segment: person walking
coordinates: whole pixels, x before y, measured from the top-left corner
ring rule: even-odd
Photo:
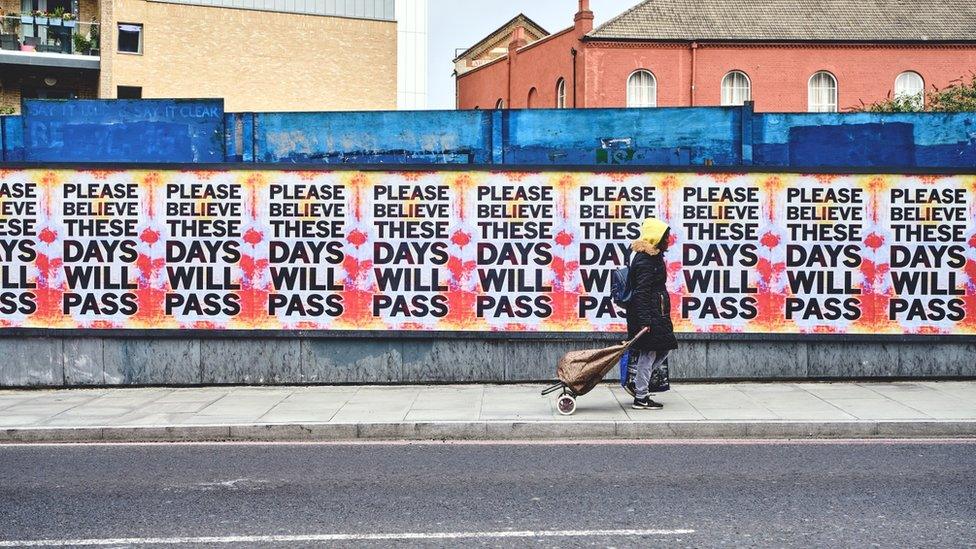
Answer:
[[[645,327],[650,330],[638,339],[631,348],[631,353],[638,355],[636,362],[636,373],[634,381],[635,397],[633,404],[633,409],[662,409],[664,404],[653,401],[648,394],[653,371],[664,363],[670,352],[678,347],[670,317],[671,305],[667,286],[667,271],[664,255],[668,248],[671,232],[670,227],[663,221],[654,218],[643,221],[640,237],[631,244],[632,255],[628,274],[633,294],[627,306],[627,321],[629,338],[633,340]]]

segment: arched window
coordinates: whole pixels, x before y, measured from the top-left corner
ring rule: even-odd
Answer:
[[[538,94],[537,89],[534,87],[529,90],[527,101],[527,108],[531,109],[538,107]]]
[[[505,104],[504,99],[498,99],[498,100],[495,105],[495,109],[503,109],[505,108]]]
[[[913,71],[907,71],[900,74],[895,81],[895,98],[910,101],[915,104],[915,108],[920,110],[924,105],[924,81],[920,74]]]
[[[721,106],[740,106],[751,99],[751,83],[748,77],[744,72],[735,70],[726,74],[721,83]]]
[[[559,78],[556,85],[556,108],[561,109],[566,109],[566,86],[565,79]]]
[[[814,74],[810,79],[808,85],[808,112],[838,112],[838,88],[836,79],[832,74],[826,71],[821,71]]]
[[[634,72],[630,75],[627,85],[627,107],[633,108],[656,107],[656,79],[650,71],[641,69]]]

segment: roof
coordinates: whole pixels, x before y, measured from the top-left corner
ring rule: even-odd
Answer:
[[[971,0],[646,0],[590,32],[588,37],[599,40],[689,40],[798,41],[862,41],[866,42],[945,41],[976,41],[976,1]]]
[[[481,53],[479,50],[495,42],[503,36],[509,33],[515,28],[519,26],[523,26],[529,31],[541,37],[548,36],[550,33],[531,19],[522,13],[519,14],[489,34],[480,41],[457,56],[454,60],[455,62],[463,58]]]

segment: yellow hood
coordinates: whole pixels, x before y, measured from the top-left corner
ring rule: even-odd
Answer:
[[[655,245],[659,244],[669,227],[667,224],[659,219],[653,218],[649,218],[644,221],[642,225],[640,239]]]
[[[642,225],[640,238],[634,241],[630,247],[636,252],[644,252],[653,255],[660,253],[658,246],[663,238],[669,227],[665,222],[655,218],[645,219]]]

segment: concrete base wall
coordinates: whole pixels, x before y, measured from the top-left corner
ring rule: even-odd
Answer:
[[[606,340],[582,339],[364,339],[267,338],[169,339],[46,337],[0,337],[0,387],[45,387],[162,385],[401,383],[449,382],[517,382],[555,379],[555,363],[566,351],[606,346]],[[741,341],[707,341],[686,339],[670,361],[673,380],[738,379],[796,379],[906,377],[976,377],[976,341],[927,343],[923,341],[888,343]]]

